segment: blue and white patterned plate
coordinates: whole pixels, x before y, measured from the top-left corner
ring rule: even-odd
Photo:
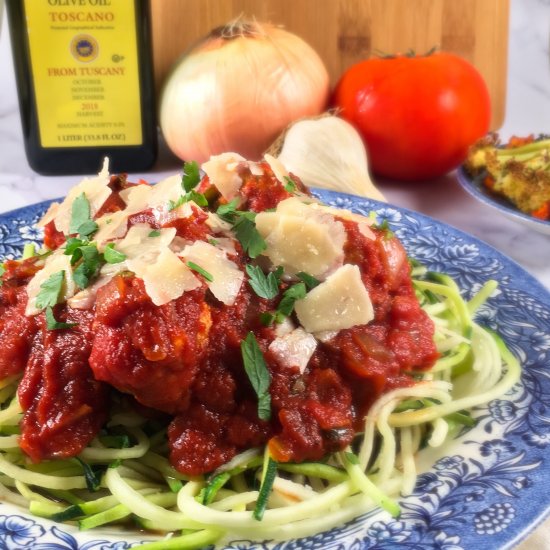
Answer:
[[[422,474],[412,495],[401,500],[402,513],[400,519],[391,519],[385,512],[374,512],[336,529],[302,540],[271,544],[265,541],[232,540],[223,547],[228,550],[262,549],[289,550],[390,550],[398,546],[416,550],[506,549],[514,546],[546,517],[550,508],[550,295],[539,283],[516,264],[489,246],[459,231],[425,216],[377,202],[328,191],[317,191],[318,196],[326,203],[366,214],[374,209],[381,219],[387,219],[391,227],[404,243],[409,253],[432,270],[446,272],[455,278],[468,298],[486,279],[493,278],[499,281],[498,294],[478,313],[480,322],[499,332],[523,365],[522,381],[503,398],[495,400],[477,410],[478,423],[476,427],[435,454],[425,451],[420,452],[419,462]],[[0,503],[0,548],[12,550],[121,550],[136,546],[144,537],[138,534],[102,529],[90,533],[30,516],[14,506]],[[32,227],[47,207],[46,202],[0,215],[0,257],[17,257],[26,241],[39,242],[41,234]]]
[[[482,183],[481,178],[471,177],[462,166],[457,169],[457,178],[462,187],[475,198],[481,202],[499,211],[505,216],[540,233],[546,234],[550,235],[550,220],[544,220],[538,219],[523,212],[518,209],[510,202],[506,199],[490,192]]]

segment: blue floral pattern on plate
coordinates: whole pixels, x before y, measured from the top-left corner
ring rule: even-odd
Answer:
[[[227,550],[390,550],[398,546],[412,550],[468,550],[472,548],[499,549],[511,548],[548,515],[550,508],[550,493],[546,488],[550,465],[550,369],[550,294],[519,266],[486,244],[451,227],[417,213],[369,200],[329,191],[319,191],[315,193],[326,203],[365,214],[375,209],[379,220],[387,220],[410,254],[431,269],[448,273],[455,278],[467,298],[491,277],[499,281],[498,294],[480,310],[478,317],[481,323],[499,332],[523,366],[522,381],[505,396],[477,409],[478,425],[440,451],[423,450],[419,457],[420,476],[413,494],[401,500],[402,514],[397,520],[385,513],[375,511],[338,528],[304,539],[275,543],[267,541],[230,540],[221,546]],[[0,503],[0,548],[11,550],[125,550],[136,546],[145,538],[135,534],[107,529],[90,533],[31,516],[13,505]],[[25,242],[41,243],[41,232],[33,226],[48,206],[45,202],[0,215],[0,257],[11,258],[19,255]]]

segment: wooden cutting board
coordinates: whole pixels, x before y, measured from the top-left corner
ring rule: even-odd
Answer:
[[[509,0],[152,0],[153,32],[153,48],[157,87],[160,88],[171,66],[188,48],[212,29],[242,15],[281,25],[305,39],[319,54],[327,65],[333,85],[347,67],[378,52],[403,52],[412,49],[418,53],[426,52],[435,46],[462,56],[472,62],[485,78],[491,96],[493,109],[491,128],[498,129],[502,124],[505,112],[507,63]]]

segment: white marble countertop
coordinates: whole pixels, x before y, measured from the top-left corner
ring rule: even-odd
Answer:
[[[418,211],[456,227],[483,240],[514,260],[550,290],[550,235],[538,234],[478,202],[463,190],[452,174],[438,181],[424,184],[380,184],[381,189],[391,203]],[[550,0],[511,0],[507,108],[505,122],[499,133],[505,138],[513,134],[522,135],[541,132],[550,133],[550,57],[549,44],[550,22]],[[0,38],[0,73],[2,80],[0,90],[0,213],[44,200],[61,196],[79,180],[79,176],[51,177],[40,176],[32,171],[25,157],[8,35],[7,22],[4,17]],[[153,171],[147,174],[129,174],[135,177],[143,177],[149,181],[155,181],[180,169],[180,162],[163,150]],[[526,549],[550,548],[550,524],[546,524],[520,546]]]

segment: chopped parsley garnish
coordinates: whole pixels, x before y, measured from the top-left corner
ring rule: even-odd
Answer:
[[[250,285],[257,295],[263,298],[271,299],[278,295],[280,278],[283,271],[282,267],[278,267],[276,271],[270,273],[266,276],[260,267],[249,264],[246,267],[246,271],[249,277],[249,283]]]
[[[208,243],[212,245],[212,246],[216,246],[220,243],[219,242],[217,239],[211,238],[209,240],[208,238]]]
[[[161,234],[162,233],[158,230],[152,230],[148,235],[148,237],[152,238],[157,237],[159,237]]]
[[[0,278],[2,277],[6,270],[4,265],[2,264],[0,264]],[[0,281],[0,286],[2,286],[4,281],[1,278]]]
[[[196,272],[203,276],[207,281],[211,282],[215,281],[213,275],[195,263],[191,261],[188,261],[186,265],[191,269]]]
[[[60,322],[56,320],[51,306],[47,306],[45,312],[46,325],[48,330],[54,330],[69,329],[77,325],[77,323],[72,323]]]
[[[73,272],[73,278],[75,282],[80,288],[84,289],[90,284],[90,280],[96,275],[101,267],[103,259],[94,243],[88,245],[79,247],[79,252],[81,255],[81,259],[79,264]]]
[[[216,214],[225,221],[232,223],[235,221],[236,212],[236,208],[239,202],[237,197],[226,204],[223,204],[218,207]]]
[[[71,208],[71,215],[69,227],[69,234],[77,234],[87,237],[94,233],[98,228],[97,223],[91,219],[91,213],[90,204],[85,194],[83,193],[76,197],[73,202]]]
[[[198,163],[195,160],[190,162],[185,162],[183,169],[182,186],[185,191],[189,192],[197,186],[200,181],[200,175]]]
[[[296,191],[296,184],[289,176],[285,176],[284,179],[284,183],[283,185],[285,190],[289,193],[294,194]]]
[[[256,258],[267,246],[264,240],[258,231],[257,231],[255,223],[247,217],[243,216],[240,216],[236,223],[232,226],[236,237],[239,241],[245,252],[252,258]]]
[[[35,303],[37,308],[43,309],[49,306],[52,307],[58,303],[60,295],[64,282],[65,272],[62,270],[53,274],[45,281],[40,286],[40,291],[36,297]]]
[[[242,211],[236,210],[238,199],[234,199],[228,203],[219,206],[216,212],[218,216],[228,223],[232,224],[236,236],[244,250],[252,258],[256,258],[266,247],[266,243],[257,230],[254,220],[256,215],[256,212]]]
[[[107,263],[112,264],[120,263],[126,259],[126,255],[119,251],[115,250],[114,243],[109,243],[105,248],[103,255],[104,258]]]
[[[297,277],[305,284],[308,290],[310,290],[314,288],[320,284],[319,280],[313,276],[305,272],[299,272],[298,274],[297,272]]]
[[[180,196],[177,201],[170,200],[168,210],[171,211],[181,206],[185,203],[190,201],[194,201],[197,205],[202,206],[208,206],[208,201],[204,195],[193,190],[191,190],[185,194]]]
[[[258,417],[263,420],[269,420],[271,417],[271,397],[269,391],[269,386],[271,381],[271,377],[266,365],[265,360],[254,335],[253,332],[249,332],[247,336],[241,343],[241,352],[245,370],[253,388],[258,398]]]
[[[306,287],[305,283],[301,282],[294,285],[290,287],[284,292],[283,297],[280,302],[277,308],[277,312],[283,315],[287,316],[291,315],[291,314],[294,309],[294,305],[296,301],[305,297],[306,293]]]

